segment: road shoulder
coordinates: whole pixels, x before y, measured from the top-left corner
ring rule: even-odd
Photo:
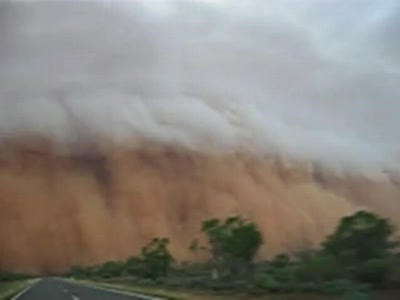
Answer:
[[[176,299],[178,298],[161,297],[155,294],[147,294],[139,293],[130,289],[127,289],[119,285],[107,284],[93,281],[83,280],[70,279],[62,278],[61,280],[71,283],[80,285],[95,289],[104,291],[117,294],[132,296],[138,299],[143,300],[157,300]]]
[[[8,288],[0,293],[0,300],[16,300],[23,294],[31,288],[40,280],[37,279],[33,279],[35,280],[23,280],[16,282],[10,283]]]

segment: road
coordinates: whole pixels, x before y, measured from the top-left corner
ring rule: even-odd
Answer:
[[[46,278],[37,282],[37,283],[27,290],[13,298],[13,300],[144,300],[157,299],[149,297],[137,295],[131,295],[89,287],[71,282],[53,278]]]

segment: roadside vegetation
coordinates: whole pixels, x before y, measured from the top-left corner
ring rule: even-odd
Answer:
[[[28,282],[27,280],[29,277],[28,275],[24,274],[0,271],[0,300],[6,300],[10,299],[21,290],[25,288]]]
[[[71,269],[68,276],[78,279],[88,279],[139,287],[143,289],[150,287],[154,289],[171,289],[177,291],[211,291],[215,293],[233,293],[237,295],[247,295],[248,299],[257,299],[257,295],[275,294],[296,295],[309,295],[305,299],[312,299],[312,294],[347,299],[369,299],[373,291],[394,289],[400,287],[400,256],[394,236],[395,231],[389,221],[369,212],[359,211],[353,215],[343,218],[333,233],[316,249],[308,249],[299,253],[283,253],[266,261],[255,261],[256,254],[261,245],[265,242],[255,223],[238,216],[227,218],[223,220],[213,219],[204,221],[200,229],[207,239],[204,245],[195,239],[189,247],[194,254],[204,250],[211,259],[202,263],[175,263],[168,249],[169,242],[168,238],[156,238],[143,248],[139,256],[132,257],[124,261],[111,261],[99,266],[85,267],[78,266]],[[174,300],[180,297],[169,297]]]

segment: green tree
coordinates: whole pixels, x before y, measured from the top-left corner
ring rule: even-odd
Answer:
[[[169,239],[165,238],[155,238],[148,244],[142,248],[141,255],[142,260],[144,267],[144,276],[153,279],[157,279],[161,277],[165,277],[167,275],[173,261],[173,259],[168,249]]]
[[[387,220],[369,212],[363,211],[359,211],[353,215],[343,218],[336,230],[323,244],[323,251],[336,257],[342,263],[347,266],[349,272],[357,279],[363,281],[376,280],[382,282],[388,271],[389,264],[384,262],[391,259],[392,251],[396,245],[392,240],[392,236],[394,232],[394,228]]]
[[[223,221],[215,219],[204,221],[202,225],[202,232],[207,235],[210,247],[209,250],[213,258],[216,272],[215,277],[224,277],[243,272],[248,271],[259,248],[263,242],[262,236],[255,224],[244,219],[238,216],[230,217]],[[196,245],[196,243],[192,243],[192,250]]]

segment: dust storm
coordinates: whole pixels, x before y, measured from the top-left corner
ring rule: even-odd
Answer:
[[[199,235],[200,222],[208,218],[240,214],[256,222],[267,240],[259,255],[264,258],[283,251],[292,252],[316,246],[335,226],[340,218],[361,208],[376,211],[400,226],[399,125],[399,58],[392,37],[399,11],[379,4],[326,7],[313,2],[300,7],[296,2],[255,1],[244,7],[241,1],[161,1],[150,4],[143,2],[10,2],[0,3],[0,142],[0,268],[9,270],[48,273],[62,272],[74,265],[90,265],[131,256],[153,237],[170,237],[172,254],[180,261],[195,259],[188,249],[191,240]],[[360,17],[366,26],[354,27],[354,13]]]

